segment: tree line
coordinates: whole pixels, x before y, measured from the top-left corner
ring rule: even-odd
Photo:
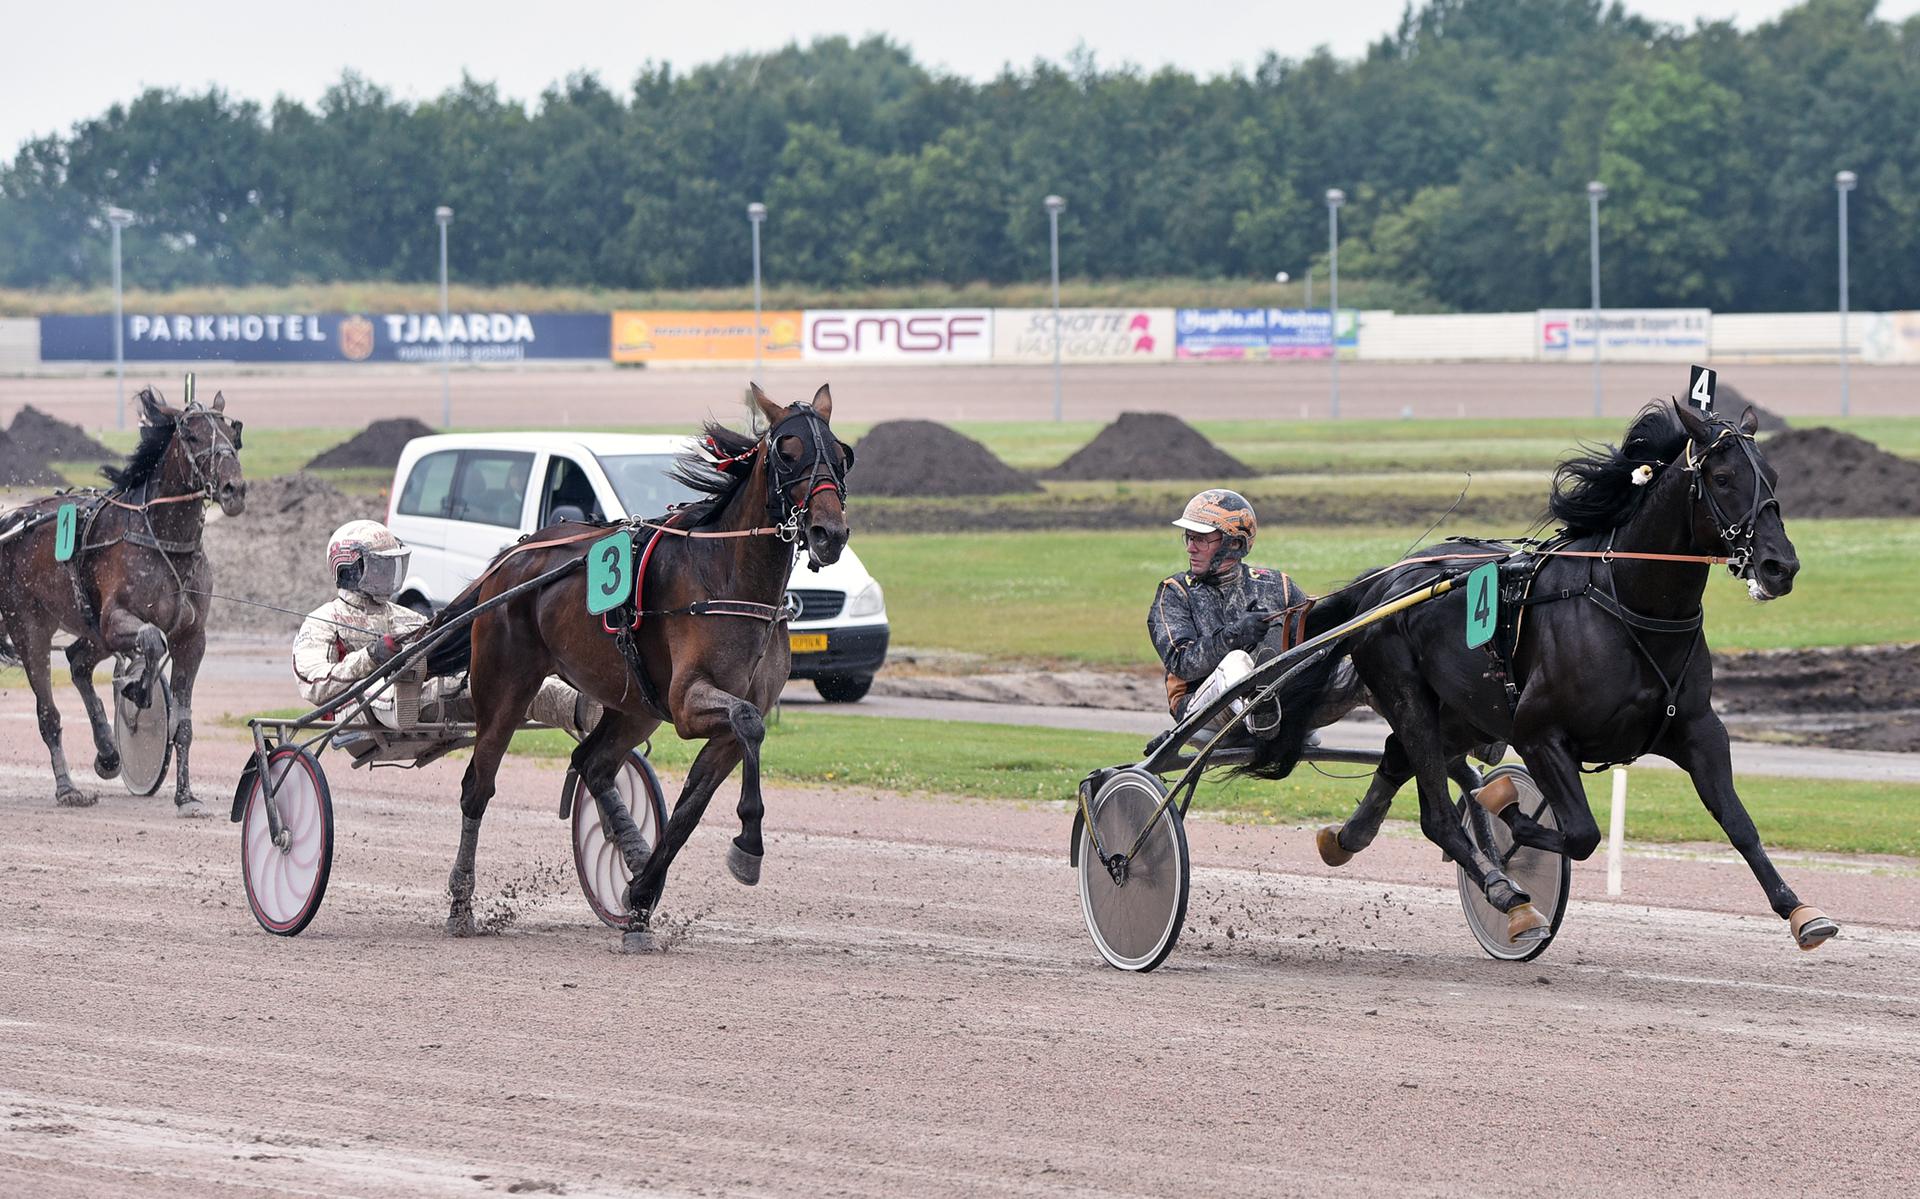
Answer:
[[[763,200],[766,277],[824,288],[1043,279],[1049,269],[1044,195],[1062,194],[1061,270],[1076,279],[1255,278],[1327,268],[1326,188],[1342,187],[1340,270],[1404,309],[1516,310],[1587,302],[1589,179],[1606,182],[1600,220],[1605,297],[1609,305],[1781,310],[1832,308],[1837,278],[1835,171],[1859,173],[1850,201],[1852,302],[1861,309],[1920,307],[1920,17],[1898,24],[1879,18],[1874,0],[1811,0],[1744,34],[1727,23],[1667,27],[1594,0],[1428,0],[1358,59],[1265,57],[1253,70],[1210,77],[1102,66],[1085,52],[975,82],[934,72],[888,41],[831,39],[683,70],[650,62],[621,94],[590,74],[571,77],[524,105],[473,79],[431,101],[410,104],[349,73],[314,106],[155,90],[22,148],[0,171],[0,287],[50,289],[98,285],[108,277],[107,205],[138,214],[124,236],[128,284],[152,288],[437,277],[436,205],[454,207],[452,269],[463,281],[624,288],[737,285],[750,273],[745,205]],[[1234,36],[1258,38],[1267,18],[1236,15]]]

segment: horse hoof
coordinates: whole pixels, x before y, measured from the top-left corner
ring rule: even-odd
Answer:
[[[763,855],[750,853],[736,844],[730,844],[727,856],[727,865],[730,872],[737,881],[746,886],[755,886],[759,882]]]
[[[197,799],[190,797],[183,801],[177,802],[176,807],[176,817],[182,819],[201,819],[206,818],[211,814]]]
[[[1839,925],[1818,909],[1808,905],[1800,905],[1789,914],[1790,926],[1797,945],[1803,951],[1814,951],[1839,932]]]
[[[1508,911],[1508,940],[1516,944],[1544,939],[1550,933],[1550,923],[1530,902],[1517,905]]]
[[[104,780],[111,780],[116,778],[120,775],[122,768],[121,759],[117,753],[112,755],[97,755],[94,762],[93,768],[97,776]]]
[[[649,928],[630,928],[623,933],[620,952],[627,954],[645,954],[657,952],[663,947]]]
[[[1316,833],[1316,846],[1321,857],[1327,865],[1336,867],[1342,866],[1351,861],[1354,855],[1341,846],[1338,839],[1339,826],[1324,826]]]
[[[451,913],[444,924],[447,935],[457,938],[467,938],[477,935],[478,929],[472,912],[470,910]]]
[[[94,806],[98,801],[98,797],[91,793],[82,791],[77,788],[70,787],[56,792],[56,804],[61,807],[78,808],[84,808]]]

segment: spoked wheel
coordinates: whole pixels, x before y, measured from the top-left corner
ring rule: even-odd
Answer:
[[[577,873],[585,897],[597,917],[610,928],[624,928],[629,920],[625,894],[633,876],[619,848],[606,835],[597,801],[574,772],[569,771],[565,783],[571,807],[571,836]],[[616,787],[650,848],[659,847],[667,819],[663,789],[647,758],[638,749],[631,751],[616,777]]]
[[[1470,838],[1497,863],[1505,861],[1504,870],[1513,883],[1530,894],[1534,906],[1548,922],[1546,935],[1517,943],[1508,937],[1508,915],[1492,905],[1463,869],[1457,866],[1457,885],[1468,927],[1485,952],[1498,960],[1529,961],[1543,953],[1555,937],[1563,917],[1570,888],[1571,864],[1567,856],[1531,847],[1514,847],[1512,835],[1504,820],[1488,816],[1470,796],[1462,797],[1458,811]],[[1554,811],[1523,766],[1505,765],[1491,771],[1484,777],[1487,784],[1503,776],[1511,777],[1518,793],[1520,810],[1548,829],[1558,829]]]
[[[128,791],[137,796],[150,796],[158,790],[168,771],[173,747],[172,738],[171,691],[165,677],[166,662],[163,658],[147,694],[148,706],[140,709],[125,693],[130,667],[128,659],[116,656],[113,680],[113,700],[115,739],[122,766],[121,778]]]
[[[1103,864],[1088,828],[1081,829],[1076,847],[1080,894],[1087,926],[1098,951],[1110,965],[1126,971],[1148,972],[1163,962],[1175,944],[1183,924],[1189,896],[1189,855],[1182,819],[1174,805],[1154,817],[1167,793],[1158,778],[1142,771],[1126,769],[1108,779],[1089,805],[1100,841],[1111,857]],[[1141,845],[1129,856],[1137,838]]]
[[[263,929],[278,936],[298,936],[317,914],[329,879],[333,846],[333,820],[329,787],[317,759],[304,750],[284,746],[268,755],[268,771],[275,783],[274,798],[284,825],[284,845],[274,843],[265,806],[264,781],[251,771],[242,828],[242,864],[251,911]]]

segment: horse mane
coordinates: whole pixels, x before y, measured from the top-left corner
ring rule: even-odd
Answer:
[[[1630,426],[1621,446],[1582,444],[1583,453],[1562,461],[1555,469],[1548,512],[1572,533],[1605,531],[1623,525],[1634,515],[1650,488],[1633,482],[1633,473],[1643,465],[1652,467],[1657,474],[1681,453],[1689,437],[1668,402],[1656,401],[1643,408]]]
[[[174,435],[176,424],[171,418],[145,425],[140,429],[140,441],[124,467],[102,466],[101,473],[112,485],[114,491],[119,492],[134,489],[150,481],[157,472]],[[136,398],[152,398],[151,388],[142,391]]]
[[[668,477],[709,498],[695,501],[682,510],[682,528],[696,528],[712,521],[725,509],[751,475],[751,463],[741,462],[727,469],[717,468],[702,449],[696,448],[679,454]],[[749,454],[760,443],[757,436],[733,430],[715,421],[706,421],[703,426],[703,444],[710,443],[724,460]]]

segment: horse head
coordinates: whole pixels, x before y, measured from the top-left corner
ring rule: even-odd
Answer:
[[[1689,437],[1683,462],[1692,479],[1697,537],[1710,545],[1715,539],[1726,549],[1729,570],[1747,583],[1752,598],[1764,602],[1790,593],[1800,564],[1787,532],[1775,493],[1777,473],[1766,461],[1754,438],[1759,423],[1754,409],[1748,406],[1738,423],[1698,412],[1689,405],[1674,402],[1674,412]]]
[[[853,461],[853,451],[831,433],[832,398],[828,386],[821,385],[811,402],[782,406],[768,397],[757,385],[750,386],[750,397],[767,425],[769,485],[773,493],[771,506],[782,525],[790,525],[805,541],[811,564],[815,567],[836,562],[851,535],[844,513],[846,475]]]
[[[182,408],[174,408],[148,387],[137,395],[144,423],[143,448],[150,438],[164,438],[164,449],[157,464],[159,478],[167,485],[169,494],[187,494],[196,490],[219,504],[225,515],[236,515],[244,510],[246,485],[238,455],[242,442],[243,423],[226,417],[224,395],[219,392],[207,406],[191,400]],[[126,476],[136,474],[135,464],[130,463]]]

